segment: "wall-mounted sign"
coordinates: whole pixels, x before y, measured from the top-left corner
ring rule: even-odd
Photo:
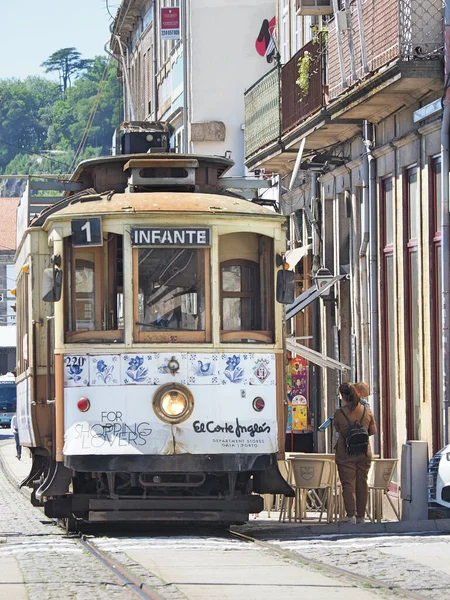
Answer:
[[[210,228],[188,228],[184,227],[174,228],[137,228],[131,227],[131,242],[132,246],[196,246],[207,247],[211,245],[211,235]]]
[[[72,246],[76,247],[79,246],[103,246],[103,240],[101,222],[101,218],[89,218],[87,219],[74,219],[71,221],[72,235]]]
[[[180,9],[176,7],[172,7],[170,8],[161,8],[161,25],[160,29],[161,33],[161,39],[168,40],[176,40],[180,39]]]

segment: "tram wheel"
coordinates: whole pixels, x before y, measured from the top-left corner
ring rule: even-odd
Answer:
[[[72,533],[77,533],[78,531],[78,520],[73,517],[68,517],[70,518],[62,518],[58,519],[58,523],[59,525],[67,534]]]

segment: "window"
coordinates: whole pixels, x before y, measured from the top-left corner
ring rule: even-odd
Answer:
[[[16,288],[16,293],[18,312],[17,337],[18,342],[17,355],[17,375],[19,375],[27,370],[29,365],[29,311],[32,307],[29,307],[28,280],[29,275],[23,272],[20,272]]]
[[[406,321],[407,360],[410,366],[410,375],[407,379],[407,433],[409,439],[420,439],[421,411],[420,372],[420,321],[419,317],[420,305],[418,240],[419,236],[419,200],[418,171],[416,167],[405,170],[405,236],[406,240],[405,253],[406,266],[405,281]]]
[[[221,342],[255,342],[272,343],[274,338],[273,329],[273,299],[274,295],[273,274],[273,244],[270,238],[249,233],[244,234],[230,234],[221,236],[219,248],[220,259],[221,330]]]
[[[261,328],[258,307],[258,293],[259,289],[258,272],[258,265],[249,261],[232,261],[222,262],[221,269],[222,320],[222,328],[224,331],[241,330],[257,330]]]
[[[185,247],[186,248],[142,248],[134,249],[135,289],[135,305],[134,310],[135,318],[134,337],[135,341],[162,342],[205,342],[211,340],[210,309],[209,249]]]
[[[383,336],[382,340],[383,346],[383,380],[384,384],[383,397],[383,426],[386,433],[384,437],[384,455],[390,457],[397,457],[396,389],[396,342],[395,337],[396,315],[396,296],[393,227],[394,213],[393,209],[394,199],[392,179],[389,177],[381,181],[381,216],[382,286],[383,312],[382,316],[383,320]]]
[[[123,261],[122,236],[111,234],[101,247],[72,247],[70,237],[66,243],[66,288],[67,308],[66,317],[67,321],[66,334],[66,342],[72,342],[92,340],[99,341],[123,340]]]
[[[16,314],[15,310],[16,298],[12,295],[10,291],[14,284],[15,274],[14,265],[6,265],[6,286],[7,312],[7,316],[6,325],[16,325]]]
[[[442,339],[442,289],[441,262],[442,258],[441,227],[441,157],[432,159],[430,173],[430,215],[431,273],[430,284],[432,319],[431,343],[433,372],[432,415],[432,454],[441,449],[441,400],[442,396],[441,381]]]

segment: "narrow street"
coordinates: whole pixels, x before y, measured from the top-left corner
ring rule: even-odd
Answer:
[[[203,527],[179,528],[172,524],[169,531],[157,527],[137,535],[135,527],[131,535],[122,529],[108,533],[91,531],[85,536],[88,542],[142,582],[148,589],[155,590],[159,597],[172,600],[213,598],[228,600],[308,597],[319,600],[327,598],[368,600],[378,597],[393,598],[397,594],[351,577],[357,575],[406,592],[406,597],[450,599],[450,568],[448,564],[450,538],[447,534],[377,535],[350,534],[342,535],[331,535],[333,525],[322,525],[324,536],[312,538],[304,536],[306,527],[299,524],[278,523],[276,512],[268,518],[265,512],[256,519],[251,519],[247,525],[233,528],[237,532],[262,541],[264,546],[231,536],[228,532]],[[11,477],[17,482],[26,474],[29,463],[26,449],[20,462],[14,457],[14,447],[9,430],[1,433],[0,450],[2,469],[0,476],[0,498],[4,509],[0,519],[0,571],[3,593],[13,600],[40,598],[62,598],[132,598],[136,595],[103,564],[83,549],[77,536],[65,534],[52,520],[46,519],[38,508],[33,508],[21,492],[11,485]],[[321,567],[310,565],[310,561],[323,563]],[[335,569],[349,572],[349,577]]]

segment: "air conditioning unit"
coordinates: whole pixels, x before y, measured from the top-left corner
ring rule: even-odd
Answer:
[[[332,0],[296,0],[297,15],[322,15],[333,14]]]

